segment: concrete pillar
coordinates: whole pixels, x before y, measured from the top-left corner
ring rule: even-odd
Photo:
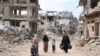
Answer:
[[[32,17],[32,8],[31,7],[27,7],[27,17]]]
[[[19,17],[21,14],[21,9],[19,9]]]
[[[14,0],[14,4],[17,4],[17,0]]]
[[[30,2],[30,0],[27,0],[27,4],[31,3]]]
[[[14,0],[9,1],[10,4],[13,4],[14,2]]]
[[[87,20],[85,18],[84,27],[84,34],[86,40],[87,38]]]
[[[30,17],[32,17],[32,7],[30,7]]]
[[[98,36],[96,34],[96,21],[94,19],[94,36]]]
[[[27,7],[27,16],[29,19],[30,15],[30,7]]]
[[[91,5],[91,0],[87,0],[87,4],[88,10],[90,9]]]

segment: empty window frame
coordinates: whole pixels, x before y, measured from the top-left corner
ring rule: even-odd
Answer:
[[[25,25],[22,25],[22,28],[25,28]]]
[[[10,22],[11,26],[19,27],[20,25],[20,21],[12,21]]]
[[[8,0],[3,0],[4,3],[8,3]]]
[[[92,26],[92,30],[94,33],[94,26]]]
[[[41,22],[41,25],[44,25],[44,22]]]
[[[36,0],[30,0],[30,3],[36,3]]]

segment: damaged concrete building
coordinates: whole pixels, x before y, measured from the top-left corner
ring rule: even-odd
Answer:
[[[34,33],[37,33],[37,22],[41,21],[38,19],[38,10],[40,10],[40,6],[38,2],[38,0],[0,0],[0,24],[1,24],[5,25],[3,26],[8,28],[11,27],[18,28],[18,30],[20,30],[24,28],[25,29],[27,29]]]
[[[61,27],[63,32],[68,32],[70,34],[75,34],[76,30],[77,32],[78,23],[79,25],[77,18],[73,16],[72,12],[64,11],[60,12],[57,14],[57,19],[56,23],[59,24],[57,25]]]
[[[84,28],[84,35],[85,39],[92,39],[96,40],[97,39],[98,41],[98,37],[100,40],[100,0],[80,0],[79,5],[82,6],[83,6],[84,10],[81,14],[80,16],[80,20],[84,21],[83,22]]]
[[[71,12],[65,11],[61,12],[53,11],[48,11],[44,14],[40,14],[42,15],[40,16],[42,20],[42,21],[43,22],[39,23],[39,27],[40,29],[41,27],[41,31],[39,28],[39,31],[47,32],[45,31],[47,31],[55,33],[57,35],[62,35],[65,33],[63,32],[70,33],[74,34],[77,30],[78,22],[77,18],[73,16]],[[77,29],[76,30],[76,31],[73,30]],[[73,31],[75,32],[70,32]],[[45,23],[44,24],[44,22],[45,22]]]
[[[56,16],[57,12],[55,11],[48,11],[45,13],[41,13],[39,16],[42,21],[38,23],[38,28],[39,26],[38,31],[38,32],[42,32],[42,34],[44,34],[49,31],[51,31],[55,28],[55,24]]]

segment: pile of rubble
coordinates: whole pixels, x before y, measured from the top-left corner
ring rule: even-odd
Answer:
[[[7,41],[3,41],[3,44],[0,40],[0,56],[13,56],[10,54],[14,52],[13,47],[14,49],[14,45],[10,45]]]
[[[89,38],[85,39],[84,36],[82,36],[78,39],[77,40],[76,46],[81,47],[86,46],[84,45],[89,45],[93,44],[96,45],[100,45],[100,39],[98,38]]]
[[[13,50],[14,47],[18,45],[22,45],[26,40],[26,39],[31,38],[29,36],[29,32],[25,33],[25,32],[23,34],[21,30],[21,32],[17,31],[14,29],[11,29],[7,30],[4,32],[0,34],[0,56],[15,56],[11,53],[17,52]],[[24,31],[26,30],[22,30]],[[26,35],[27,35],[27,36],[26,37]]]
[[[100,56],[100,45],[86,45],[83,47],[78,47],[77,50],[78,50],[84,54],[86,55],[84,56]]]

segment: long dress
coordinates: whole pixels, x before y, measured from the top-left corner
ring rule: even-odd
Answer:
[[[43,50],[44,48],[44,52],[47,52],[48,50],[48,43],[49,39],[48,39],[47,35],[44,35],[43,40],[44,46]]]
[[[62,41],[62,43],[61,43],[64,47],[63,49],[67,54],[68,50],[68,44],[70,44],[70,41],[68,36],[66,35],[64,35]]]
[[[48,42],[44,42],[44,52],[47,52],[48,50]]]

